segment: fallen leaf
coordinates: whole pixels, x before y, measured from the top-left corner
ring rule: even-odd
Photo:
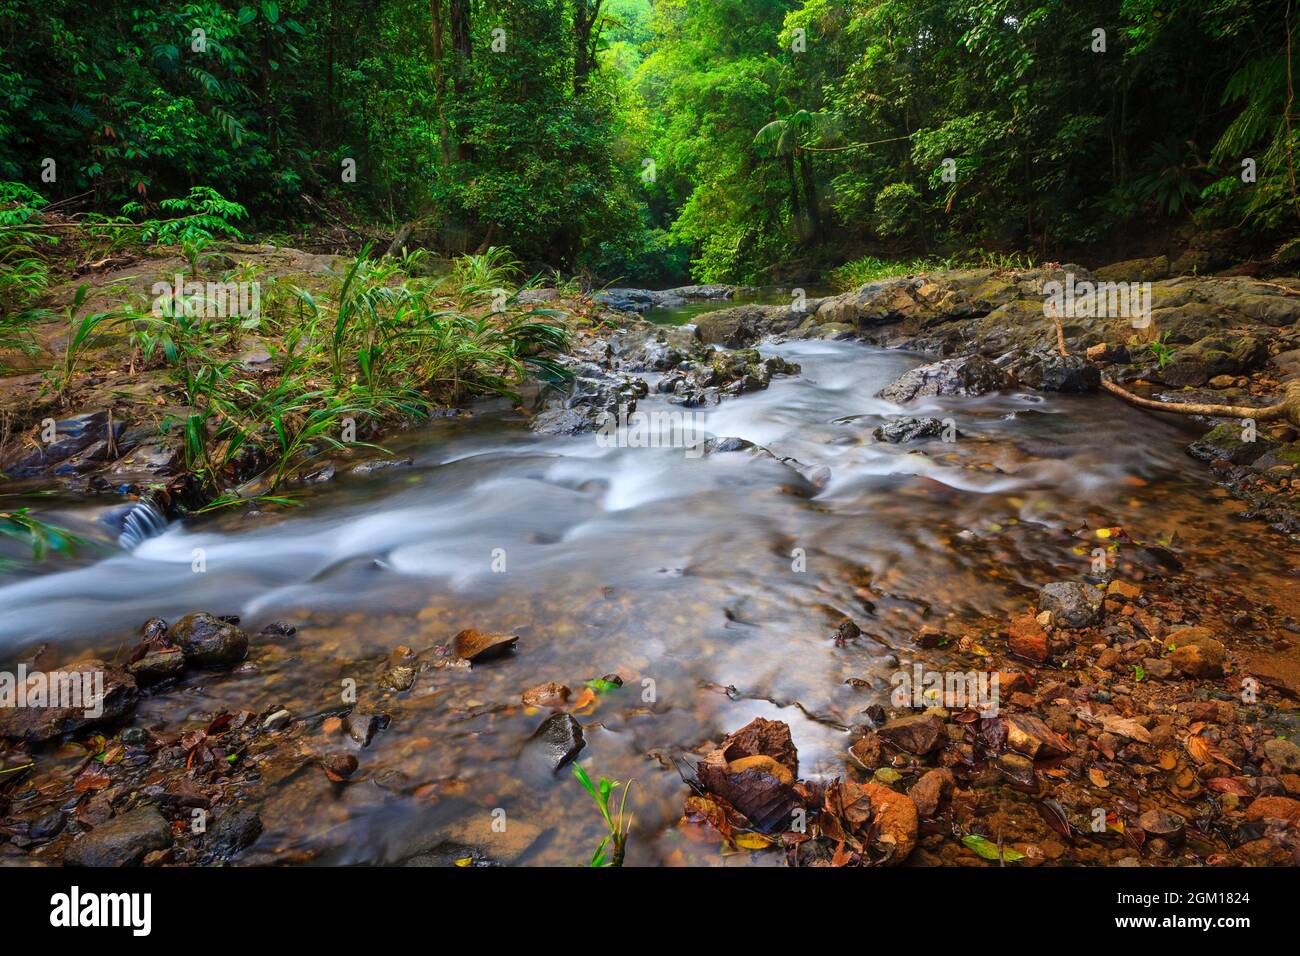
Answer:
[[[1025,859],[1024,855],[1011,848],[1003,847],[1000,856],[997,845],[983,837],[976,834],[969,834],[962,838],[962,843],[982,858],[989,860],[1001,860],[1007,862],[1017,862]]]
[[[1103,728],[1108,732],[1144,743],[1151,743],[1151,738],[1149,731],[1135,720],[1114,715],[1106,715],[1101,718]]]

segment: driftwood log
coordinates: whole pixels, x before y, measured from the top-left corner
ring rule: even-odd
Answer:
[[[1127,402],[1136,406],[1158,411],[1184,415],[1197,415],[1262,421],[1283,420],[1300,430],[1300,381],[1293,381],[1285,384],[1282,399],[1274,404],[1259,407],[1204,403],[1170,403],[1141,397],[1112,381],[1103,373],[1101,377],[1101,387]],[[1064,357],[1070,354],[1066,345],[1064,329],[1057,310],[1052,305],[1052,318],[1056,328],[1058,353]]]

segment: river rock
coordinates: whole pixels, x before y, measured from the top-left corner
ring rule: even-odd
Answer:
[[[946,737],[943,720],[933,714],[921,714],[897,718],[886,723],[877,732],[882,740],[897,748],[916,755],[925,755],[935,750]]]
[[[60,810],[55,810],[33,822],[29,828],[28,835],[32,840],[47,840],[53,838],[63,831],[67,821],[67,814]]]
[[[1160,809],[1151,809],[1141,814],[1138,821],[1139,827],[1151,838],[1158,838],[1166,840],[1170,844],[1175,845],[1182,842],[1185,834],[1185,821],[1183,817],[1177,814]]]
[[[1300,800],[1279,796],[1264,796],[1256,798],[1246,810],[1245,819],[1249,822],[1272,821],[1282,821],[1288,824],[1295,824],[1300,823]]]
[[[1214,638],[1210,630],[1203,627],[1183,627],[1169,633],[1164,642],[1166,650],[1170,651],[1169,660],[1180,673],[1190,677],[1212,677],[1222,675],[1226,649],[1223,643]]]
[[[537,755],[552,771],[556,771],[575,758],[586,745],[581,725],[572,715],[565,713],[558,713],[550,716],[539,726],[530,739],[527,750]]]
[[[862,785],[868,797],[872,811],[872,830],[876,850],[885,854],[887,865],[898,865],[905,861],[915,847],[919,825],[918,807],[909,796],[897,792],[883,784],[871,781]]]
[[[597,430],[611,420],[635,411],[638,397],[644,393],[646,383],[623,376],[611,375],[593,362],[577,362],[569,364],[573,375],[566,394],[552,398],[530,423],[532,429],[540,433],[554,435],[574,435]]]
[[[351,754],[337,753],[324,756],[321,760],[321,766],[328,779],[336,783],[346,781],[355,773],[359,765],[357,758]]]
[[[607,339],[606,352],[610,366],[621,371],[644,372],[666,372],[675,369],[685,361],[703,359],[708,352],[700,341],[684,330],[648,329],[641,328],[615,332]]]
[[[696,335],[701,342],[707,345],[717,345],[732,349],[750,347],[771,330],[774,317],[785,311],[781,307],[761,306],[739,306],[732,308],[708,313],[697,318],[695,324]]]
[[[98,660],[87,660],[41,673],[41,681],[29,683],[28,707],[0,707],[0,738],[21,739],[31,743],[38,743],[91,727],[120,720],[134,709],[139,696],[136,681],[128,671],[117,665]],[[46,687],[44,701],[50,703],[54,692],[62,699],[64,692],[76,689],[68,682],[80,682],[82,698],[77,702],[80,706],[58,707],[35,705],[36,701],[31,695],[42,684]],[[102,680],[102,713],[88,714],[101,708],[94,698],[97,678]]]
[[[207,834],[204,842],[207,849],[224,859],[233,856],[254,843],[263,832],[263,822],[257,813],[249,809],[228,810],[217,819]]]
[[[924,396],[978,396],[1012,387],[1014,382],[1009,374],[980,355],[945,360],[911,369],[878,393],[880,397],[899,405]]]
[[[1016,364],[1015,377],[1021,385],[1047,392],[1078,394],[1090,393],[1099,390],[1101,378],[1100,369],[1084,357],[1076,355],[1063,356],[1053,352],[1034,352]]]
[[[415,683],[417,676],[417,670],[412,666],[401,663],[388,669],[381,677],[379,682],[381,687],[396,692],[403,692],[409,690]]]
[[[409,467],[414,464],[413,459],[409,458],[391,459],[370,460],[359,463],[350,470],[351,474],[364,476],[391,469]]]
[[[148,687],[179,676],[184,672],[186,661],[183,652],[178,648],[167,648],[150,652],[138,660],[128,665],[128,669],[140,687]]]
[[[1294,773],[1300,772],[1300,748],[1291,741],[1284,738],[1274,738],[1265,742],[1264,750],[1269,761],[1282,770]]]
[[[73,842],[64,855],[64,864],[69,866],[92,867],[122,867],[136,864],[148,853],[169,848],[173,843],[170,826],[154,806],[136,809],[112,819]]]
[[[1265,338],[1249,334],[1232,334],[1224,332],[1208,335],[1174,353],[1165,366],[1155,373],[1161,382],[1174,387],[1200,387],[1217,375],[1236,375],[1250,371],[1268,361],[1268,350]]]
[[[955,780],[951,771],[946,768],[938,768],[926,772],[908,791],[908,795],[913,801],[921,818],[928,818],[934,816],[943,800],[951,796],[955,786]]]
[[[1037,663],[1044,663],[1049,655],[1048,634],[1039,624],[1034,614],[1026,612],[1012,617],[1009,624],[1009,648],[1013,654]]]
[[[506,655],[515,648],[518,642],[518,636],[506,634],[497,634],[471,629],[464,629],[453,637],[452,648],[456,656],[471,663],[479,663]]]
[[[389,725],[391,718],[389,714],[355,710],[347,716],[347,727],[350,738],[364,748],[369,745],[375,735]]]
[[[54,440],[50,442],[38,441],[33,445],[19,445],[16,460],[0,463],[9,477],[26,477],[38,474],[77,456],[101,462],[109,447],[109,415],[105,410],[78,414],[55,423]],[[114,420],[111,433],[115,440],[120,438],[125,428],[125,422]],[[65,472],[70,474],[85,469],[75,468]]]
[[[531,688],[522,694],[522,703],[526,706],[538,708],[563,708],[570,697],[570,688],[558,682],[549,682]]]
[[[1249,465],[1271,450],[1277,447],[1277,443],[1262,435],[1249,436],[1238,422],[1225,422],[1214,427],[1199,439],[1187,446],[1187,453],[1193,457],[1206,462],[1224,460],[1239,465]],[[1254,437],[1250,442],[1244,437]]]
[[[269,733],[282,730],[290,724],[292,720],[292,715],[289,710],[281,708],[268,715],[262,723],[262,730]]]
[[[874,732],[869,732],[865,734],[850,747],[849,753],[852,760],[865,771],[871,772],[881,766],[883,758],[883,748],[879,736]]]
[[[1034,790],[1037,786],[1033,761],[1029,758],[1021,754],[1009,751],[998,756],[996,763],[999,773],[1014,786],[1027,790]]]
[[[924,438],[942,437],[946,426],[941,419],[930,417],[918,418],[912,417],[892,418],[872,432],[874,440],[892,443],[905,443]]]
[[[1051,730],[1042,719],[1030,714],[1016,714],[1006,718],[1007,746],[1012,750],[1032,759],[1043,759],[1056,756],[1064,756],[1072,751],[1069,742]]]
[[[221,667],[230,666],[242,660],[247,653],[249,642],[247,634],[233,624],[222,620],[206,612],[195,612],[180,619],[170,630],[169,637],[183,650],[187,665],[203,667]]]
[[[1040,612],[1047,611],[1052,614],[1052,620],[1056,625],[1076,629],[1086,627],[1096,623],[1101,619],[1104,603],[1104,591],[1084,582],[1051,582],[1040,589],[1037,607]]]

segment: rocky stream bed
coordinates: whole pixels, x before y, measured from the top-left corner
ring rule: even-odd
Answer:
[[[1097,391],[1102,376],[1163,400],[1265,405],[1300,374],[1300,281],[1181,277],[1153,283],[1152,318],[1167,352],[1144,350],[1127,320],[1065,318],[1066,357],[1043,310],[1042,284],[1078,267],[1012,272],[984,270],[895,278],[802,305],[726,305],[717,289],[693,290],[719,307],[679,327],[608,309],[577,328],[564,392],[538,389],[527,408],[492,401],[383,438],[389,457],[345,457],[300,476],[304,508],[177,518],[176,456],[118,410],[89,407],[59,423],[59,442],[18,445],[3,466],[27,488],[62,487],[42,508],[99,543],[68,565],[27,566],[0,578],[0,667],[105,674],[105,713],[39,708],[0,710],[0,863],[14,865],[350,863],[571,865],[588,859],[604,828],[568,766],[634,785],[628,865],[1295,865],[1300,858],[1300,562],[1296,558],[1300,448],[1292,425],[1266,422],[1246,441],[1239,422],[1148,413]],[[637,412],[699,415],[700,447],[627,447],[596,440],[606,416]],[[663,309],[665,301],[614,289],[608,305]],[[899,696],[899,686],[933,673],[960,679]],[[993,708],[966,693],[981,676],[999,689]]]

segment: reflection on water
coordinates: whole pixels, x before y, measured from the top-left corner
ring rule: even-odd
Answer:
[[[1244,564],[1263,585],[1286,570],[1265,529],[1235,521],[1182,450],[1187,431],[1110,400],[1020,394],[920,401],[906,412],[952,418],[962,438],[898,446],[872,442],[871,429],[900,409],[872,396],[918,358],[848,343],[800,342],[771,348],[803,366],[803,374],[706,411],[708,434],[743,438],[770,449],[775,458],[745,451],[689,457],[679,448],[602,448],[593,436],[554,438],[534,435],[512,413],[488,409],[472,422],[440,422],[391,444],[416,467],[337,479],[288,514],[188,522],[85,566],[10,579],[0,590],[0,658],[9,659],[45,640],[113,655],[152,614],[172,618],[196,608],[240,616],[251,635],[275,619],[299,625],[292,639],[257,638],[249,663],[231,675],[204,674],[142,703],[137,722],[175,730],[216,711],[284,706],[299,715],[336,705],[341,680],[351,676],[372,702],[387,653],[400,644],[424,651],[466,627],[519,634],[516,655],[475,669],[425,672],[412,692],[380,703],[395,719],[361,756],[361,782],[340,790],[315,773],[267,780],[261,812],[268,830],[245,859],[393,862],[445,831],[505,808],[528,863],[572,863],[589,855],[600,835],[597,816],[566,772],[541,782],[520,765],[521,747],[543,717],[518,706],[522,690],[553,679],[579,689],[585,679],[618,672],[627,683],[583,716],[591,773],[635,781],[637,827],[628,862],[718,861],[716,851],[685,847],[675,827],[684,791],[671,758],[762,715],[791,723],[804,775],[842,775],[846,729],[870,703],[887,703],[888,675],[914,653],[911,637],[921,620],[976,627],[1022,606],[1038,583],[1087,569],[1072,531],[1120,524],[1139,540],[1179,533],[1189,550],[1214,541],[1219,547],[1191,570],[1209,576],[1233,574]],[[841,649],[830,638],[846,614],[861,624],[865,636]],[[199,552],[207,571],[191,570]]]

